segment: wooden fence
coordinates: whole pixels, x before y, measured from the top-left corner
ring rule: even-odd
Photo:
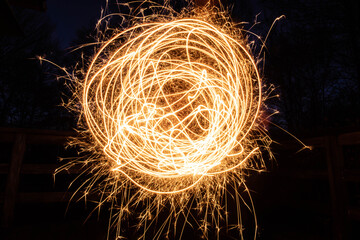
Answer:
[[[20,176],[23,174],[35,175],[40,174],[53,174],[55,169],[60,166],[59,163],[44,163],[40,164],[28,163],[23,162],[24,156],[28,147],[34,144],[43,146],[45,148],[51,145],[58,145],[62,148],[68,136],[73,136],[74,132],[44,130],[16,129],[0,129],[0,144],[11,147],[9,161],[1,161],[0,166],[0,174],[7,176],[4,190],[0,196],[0,201],[3,206],[2,226],[6,227],[10,225],[13,219],[16,203],[27,202],[54,202],[69,201],[72,192],[24,192],[18,191]],[[327,167],[327,172],[298,171],[295,175],[302,177],[315,178],[319,176],[326,177],[328,180],[330,189],[332,210],[331,214],[333,222],[333,233],[334,239],[345,239],[345,233],[346,223],[352,219],[360,219],[360,209],[349,205],[347,199],[348,193],[345,186],[347,182],[360,182],[360,168],[347,168],[346,163],[344,166],[344,147],[349,146],[360,145],[360,132],[352,132],[343,134],[317,137],[303,140],[305,143],[316,148],[322,148],[325,152]],[[73,173],[77,173],[75,168]]]
[[[16,202],[51,202],[68,201],[72,193],[66,192],[18,192],[18,187],[21,174],[28,174],[32,175],[41,174],[53,174],[56,168],[57,168],[61,165],[55,163],[47,164],[23,164],[24,155],[28,146],[34,144],[41,145],[44,147],[51,145],[58,145],[63,146],[69,136],[73,136],[75,132],[44,130],[22,129],[0,129],[0,144],[7,144],[7,146],[12,146],[10,158],[10,162],[1,161],[0,168],[0,174],[7,174],[5,190],[0,196],[0,202],[3,203],[2,227],[8,227],[13,220],[14,210]]]

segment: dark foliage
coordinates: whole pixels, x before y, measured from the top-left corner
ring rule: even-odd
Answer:
[[[43,128],[67,128],[66,123],[63,121],[67,114],[61,108],[61,91],[63,87],[60,81],[57,80],[57,74],[59,77],[60,72],[58,68],[50,64],[43,64],[39,61],[38,56],[44,57],[52,61],[56,62],[61,59],[61,52],[56,41],[52,38],[52,34],[54,26],[50,25],[48,20],[43,13],[29,10],[17,10],[13,11],[23,31],[23,36],[4,36],[0,38],[0,126]]]
[[[271,82],[278,86],[281,97],[279,104],[281,114],[277,120],[283,122],[287,128],[294,132],[311,133],[322,132],[327,129],[342,128],[358,128],[360,124],[360,117],[358,109],[360,105],[359,56],[359,30],[357,18],[359,14],[359,6],[357,2],[331,0],[325,1],[316,1],[300,0],[296,1],[280,0],[264,1],[264,15],[268,22],[283,13],[287,18],[277,24],[275,29],[271,34],[267,46],[265,77]]]

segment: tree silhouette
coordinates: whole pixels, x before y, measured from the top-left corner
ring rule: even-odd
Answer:
[[[282,14],[286,14],[286,19],[277,25],[275,30],[271,35],[267,45],[268,49],[265,76],[280,87],[281,96],[280,107],[289,129],[293,131],[305,132],[320,131],[324,129],[348,126],[359,126],[359,113],[353,108],[360,105],[359,90],[359,73],[358,69],[359,63],[358,54],[354,54],[358,47],[356,37],[349,32],[357,30],[348,26],[354,25],[345,10],[347,6],[345,2],[333,0],[325,1],[318,0],[314,1],[302,0],[295,1],[279,0],[269,2],[264,0],[265,16],[270,19]]]
[[[61,103],[60,92],[61,85],[56,80],[55,74],[60,72],[55,67],[48,64],[41,65],[36,56],[41,56],[54,61],[59,61],[61,54],[57,43],[52,37],[53,28],[44,14],[36,11],[20,9],[15,9],[14,13],[23,31],[24,35],[19,37],[4,36],[0,38],[0,111],[0,125],[7,126],[42,128],[57,128],[64,123],[59,118],[62,113],[57,106]]]

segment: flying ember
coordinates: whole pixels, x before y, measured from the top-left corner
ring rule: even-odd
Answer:
[[[220,220],[226,216],[226,188],[235,189],[233,198],[240,204],[241,198],[238,188],[248,189],[244,186],[246,170],[259,171],[265,169],[260,150],[267,149],[271,141],[264,132],[261,119],[264,102],[261,77],[244,32],[233,24],[223,11],[209,8],[196,8],[177,14],[153,14],[135,18],[129,27],[117,31],[105,41],[100,42],[95,55],[89,60],[82,78],[72,77],[74,98],[69,107],[79,113],[79,135],[72,143],[82,148],[88,155],[70,162],[65,168],[82,163],[89,179],[83,186],[84,193],[99,192],[99,207],[106,202],[111,202],[112,214],[116,216],[117,236],[121,236],[121,225],[140,202],[146,205],[138,214],[138,224],[144,228],[143,238],[149,225],[154,225],[157,214],[162,211],[168,211],[169,215],[153,238],[160,238],[162,233],[170,233],[170,226],[176,229],[176,223],[180,216],[191,217],[190,211],[197,210],[202,219],[197,221],[205,237],[210,228],[219,229]],[[237,225],[241,233],[242,224],[240,219]]]

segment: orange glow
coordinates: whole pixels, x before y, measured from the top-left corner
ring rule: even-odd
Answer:
[[[257,148],[245,149],[243,145],[257,119],[261,103],[261,81],[254,61],[244,46],[230,36],[208,23],[197,19],[180,19],[164,23],[147,23],[128,29],[109,40],[99,51],[91,63],[84,82],[82,97],[82,105],[87,125],[96,142],[113,166],[113,171],[125,176],[136,185],[148,191],[161,194],[175,193],[190,189],[204,177],[224,173],[241,166]],[[137,32],[139,28],[143,31],[109,54],[107,59],[99,59],[114,42],[126,34]],[[101,67],[96,63],[102,61]]]
[[[219,229],[220,215],[225,216],[226,209],[224,197],[228,184],[236,191],[234,197],[239,205],[242,198],[237,190],[241,186],[245,186],[245,191],[249,194],[244,182],[244,170],[262,171],[264,166],[260,150],[261,146],[267,149],[271,141],[264,132],[260,119],[263,102],[262,82],[257,67],[256,61],[250,52],[250,48],[241,30],[233,25],[225,15],[216,9],[195,9],[177,16],[144,17],[131,27],[119,32],[103,43],[87,66],[85,77],[81,79],[70,77],[74,87],[74,99],[70,103],[70,107],[79,113],[79,129],[80,137],[74,139],[73,144],[81,146],[84,151],[90,153],[88,157],[70,162],[58,171],[65,169],[79,163],[83,165],[90,177],[82,186],[86,196],[90,191],[100,191],[99,209],[104,202],[111,202],[118,213],[117,235],[121,236],[121,223],[133,205],[143,202],[148,206],[139,215],[139,225],[144,227],[144,237],[149,225],[154,223],[157,214],[165,203],[171,203],[170,215],[160,228],[154,239],[159,239],[165,228],[170,229],[171,222],[175,226],[179,216],[186,213],[189,217],[190,209],[197,208],[204,218],[198,222],[205,236],[208,230],[208,222],[212,222],[215,229]],[[239,211],[237,227],[241,233],[243,229]],[[246,206],[252,211],[252,203]]]

